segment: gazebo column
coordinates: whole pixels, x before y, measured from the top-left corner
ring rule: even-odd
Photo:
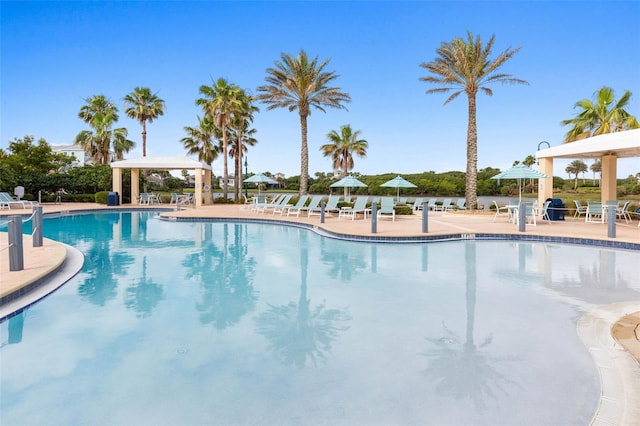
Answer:
[[[204,172],[204,180],[205,184],[209,187],[209,190],[205,191],[204,194],[204,205],[208,205],[212,204],[212,181],[211,183],[212,174],[210,169],[205,169]]]
[[[140,169],[132,168],[131,171],[131,204],[135,205],[139,205],[139,196],[140,194],[139,185]]]
[[[553,197],[553,158],[549,157],[539,158],[539,171],[546,175],[550,178],[542,178],[538,180],[538,205],[543,206],[546,199]]]
[[[202,169],[200,168],[196,168],[195,171],[195,207],[198,208],[202,206]]]
[[[112,171],[112,192],[117,192],[122,200],[122,169],[118,168],[113,168]]]
[[[611,153],[602,157],[601,161],[602,169],[601,173],[602,177],[601,184],[601,202],[604,203],[609,200],[617,200],[617,157]]]

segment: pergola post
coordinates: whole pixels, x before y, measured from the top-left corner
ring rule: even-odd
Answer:
[[[204,181],[208,188],[209,189],[204,192],[204,203],[205,205],[209,205],[213,203],[212,196],[212,174],[210,169],[205,169],[204,172]]]
[[[120,168],[113,168],[112,171],[112,191],[118,193],[120,197],[121,201],[123,196],[122,191],[122,169]]]
[[[601,171],[602,176],[601,185],[601,201],[603,204],[607,201],[617,199],[617,157],[613,154],[603,155],[601,159],[602,170]]]
[[[553,158],[549,157],[539,159],[539,171],[546,175],[550,178],[540,178],[538,181],[538,205],[543,206],[546,199],[553,197]]]
[[[195,171],[195,207],[198,208],[202,206],[202,168],[196,168]]]
[[[136,168],[131,168],[131,205],[139,205],[139,196],[140,194],[139,185],[140,169]]]

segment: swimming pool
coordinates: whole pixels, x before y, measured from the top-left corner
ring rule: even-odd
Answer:
[[[59,217],[45,221],[45,236],[77,247],[87,257],[82,272],[51,296],[0,325],[1,340],[0,424],[17,424],[297,424],[488,424],[589,424],[599,398],[600,386],[593,360],[576,333],[576,322],[584,312],[603,304],[640,299],[637,252],[541,243],[470,241],[423,244],[358,243],[325,238],[305,229],[268,224],[208,222],[168,222],[155,219],[156,212],[124,212]]]

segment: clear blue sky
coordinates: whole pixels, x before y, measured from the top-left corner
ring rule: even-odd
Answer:
[[[478,168],[490,166],[505,169],[535,152],[541,140],[558,146],[567,130],[559,121],[575,116],[573,105],[605,85],[611,86],[619,97],[626,88],[634,93],[629,111],[640,116],[640,1],[509,2],[505,1],[319,2],[98,2],[15,2],[1,1],[1,115],[0,148],[6,148],[12,139],[30,134],[54,144],[71,144],[78,133],[88,127],[76,116],[86,98],[103,93],[121,108],[119,125],[128,128],[130,137],[138,146],[127,158],[141,157],[140,125],[123,114],[122,98],[137,86],[147,86],[167,102],[166,114],[148,126],[148,156],[186,155],[179,140],[185,136],[183,126],[195,126],[201,110],[195,105],[199,87],[221,76],[254,94],[281,53],[297,54],[302,47],[311,55],[330,60],[328,68],[341,76],[335,81],[352,99],[346,110],[313,111],[308,122],[309,131],[310,173],[331,171],[331,161],[320,154],[319,147],[327,142],[326,133],[348,123],[370,143],[367,159],[356,159],[355,171],[365,174],[465,170],[466,154],[467,103],[465,95],[443,107],[447,95],[425,95],[429,85],[418,80],[427,73],[418,64],[433,60],[439,44],[471,31],[487,41],[493,33],[496,37],[495,52],[522,46],[522,50],[503,67],[502,71],[528,81],[530,85],[494,85],[494,96],[478,95]],[[254,123],[259,143],[248,152],[249,172],[283,172],[288,176],[300,173],[300,133],[298,113],[284,110],[267,111],[262,104]],[[620,160],[619,177],[640,172],[640,159]],[[563,163],[556,161],[555,175],[566,177]],[[215,161],[214,170],[221,171],[221,160]]]

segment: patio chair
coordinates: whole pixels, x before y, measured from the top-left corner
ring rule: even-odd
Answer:
[[[601,202],[589,202],[587,206],[587,210],[585,216],[585,222],[590,223],[588,222],[595,223],[604,223],[603,206]]]
[[[277,199],[279,200],[274,203],[271,203],[263,205],[257,210],[262,213],[266,213],[267,210],[269,210],[273,209],[275,215],[275,211],[280,209],[287,205],[289,201],[290,201],[294,194],[287,194],[284,196]]]
[[[251,210],[258,212],[268,207],[269,206],[273,206],[277,204],[282,198],[285,194],[279,194],[270,200],[268,199],[267,195],[262,195],[254,196],[254,203],[252,206]]]
[[[326,213],[339,212],[337,205],[341,197],[337,195],[330,195],[326,204],[324,208],[324,212]],[[323,207],[319,206],[308,210],[308,217],[315,215],[320,215]]]
[[[13,198],[9,193],[5,192],[0,192],[0,208],[4,208],[6,206],[9,210],[11,207],[11,205],[17,205],[21,206],[21,208],[25,209],[32,206],[36,205],[39,203],[26,200],[18,200]]]
[[[548,210],[551,204],[551,201],[545,201],[543,205],[542,209],[540,213],[541,220],[543,220],[550,224],[551,224],[551,218],[550,218]]]
[[[619,219],[624,219],[627,224],[631,222],[631,216],[629,211],[630,201],[625,201],[622,207],[618,207],[616,211],[616,220]]]
[[[307,206],[303,206],[299,208],[290,208],[287,213],[287,215],[294,214],[295,212],[296,216],[300,216],[300,213],[304,211],[308,211],[307,212],[311,209],[317,208],[320,204],[321,200],[322,202],[323,196],[321,195],[314,195],[311,199],[311,200]]]
[[[436,204],[433,209],[435,211],[446,211],[451,204],[452,200],[452,198],[446,198],[442,201],[444,202],[440,205],[438,205]]]
[[[421,210],[422,210],[423,198],[419,197],[414,200],[412,206],[414,212]]]
[[[524,203],[525,211],[525,224],[530,224],[536,227],[537,223],[536,219],[537,213],[537,209],[535,205],[530,203]],[[522,206],[522,203],[518,208],[514,210],[515,220],[515,224],[519,224],[520,215],[519,214],[519,210]]]
[[[283,207],[279,210],[282,216],[286,210],[288,216],[289,216],[292,209],[297,211],[297,216],[299,216],[300,209],[305,206],[306,203],[310,196],[306,195],[301,195],[295,205],[288,205]],[[274,216],[276,212],[276,209],[274,209]]]
[[[429,209],[430,210],[435,211],[437,204],[437,198],[429,198],[427,205]]]
[[[465,207],[466,200],[461,198],[457,200],[455,204],[451,204],[447,206],[446,207],[444,211],[459,210],[466,210],[466,205]]]
[[[506,216],[508,221],[511,221],[511,210],[508,206],[504,206],[500,207],[495,199],[493,202],[494,203],[496,212],[493,219],[493,222],[495,222],[497,217],[502,216]]]
[[[371,210],[367,208],[368,196],[358,196],[355,202],[353,207],[345,207],[341,208],[338,215],[338,219],[345,217],[350,215],[352,220],[355,220],[356,215],[359,213],[363,214],[363,215],[366,220],[367,213]]]
[[[391,215],[392,221],[395,221],[395,213],[393,199],[392,197],[382,197],[381,199],[381,203],[380,207],[377,211],[377,213],[378,217],[382,217],[384,215]]]
[[[400,197],[397,204],[407,204],[408,197]]]
[[[582,205],[581,201],[577,200],[573,200],[576,208],[575,210],[574,217],[575,218],[587,213],[587,206]]]

